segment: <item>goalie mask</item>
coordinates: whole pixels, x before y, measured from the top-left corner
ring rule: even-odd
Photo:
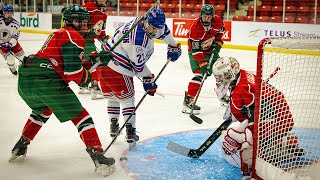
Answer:
[[[237,79],[238,75],[240,72],[240,65],[239,63],[235,58],[231,57],[222,57],[218,59],[216,59],[218,60],[214,63],[212,71],[218,83],[219,82],[231,82]]]
[[[153,9],[147,16],[146,20],[143,23],[143,28],[146,34],[149,38],[155,38],[159,37],[164,33],[165,23],[165,16],[164,12],[160,9]]]
[[[207,29],[211,26],[211,22],[214,15],[214,7],[211,5],[206,4],[201,8],[200,21],[205,28],[206,29]]]

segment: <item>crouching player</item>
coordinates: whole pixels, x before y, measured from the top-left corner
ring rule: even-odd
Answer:
[[[231,124],[226,131],[223,132],[222,137],[222,147],[225,159],[235,165],[241,168],[244,179],[251,177],[252,155],[253,133],[255,97],[255,91],[257,88],[255,82],[255,75],[248,72],[240,68],[240,65],[236,59],[231,57],[221,57],[213,64],[213,74],[217,81],[221,82],[226,86],[224,87],[231,90],[231,98],[229,103],[231,115],[231,117],[235,123]],[[272,109],[274,116],[264,122],[263,123],[265,133],[262,139],[267,140],[271,138],[276,139],[276,146],[282,149],[286,148],[295,151],[286,153],[295,153],[296,156],[301,156],[304,151],[298,147],[298,140],[291,130],[294,125],[293,117],[288,105],[282,92],[279,91],[265,81],[261,84],[262,86],[263,92],[261,101],[265,101],[267,105]],[[268,153],[265,149],[261,149],[262,153]],[[286,123],[286,128],[280,125]]]

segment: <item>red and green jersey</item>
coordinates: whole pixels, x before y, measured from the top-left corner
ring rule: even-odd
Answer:
[[[85,45],[85,41],[81,34],[70,27],[65,27],[50,35],[40,50],[37,52],[36,56],[39,58],[45,58],[49,60],[52,66],[62,79],[67,83],[74,80],[77,84],[81,84],[87,81],[87,79],[90,74],[83,68],[82,63],[84,53]]]
[[[89,11],[90,15],[90,19],[92,26],[92,31],[93,31],[96,38],[101,39],[105,37],[106,36],[105,31],[105,25],[107,18],[107,14],[106,10],[97,6],[96,3],[92,2],[88,2],[83,5],[84,9],[85,8]]]
[[[216,15],[215,14],[211,21],[211,27],[207,30],[204,28],[200,20],[200,17],[195,20],[191,26],[188,35],[189,36],[188,43],[188,51],[191,52],[195,60],[198,62],[205,60],[205,56],[206,56],[212,53],[210,49],[213,43],[218,43],[221,47],[223,43],[222,38],[225,29],[223,20],[218,16]]]

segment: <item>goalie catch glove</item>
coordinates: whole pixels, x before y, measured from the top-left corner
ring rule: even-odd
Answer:
[[[225,153],[225,154],[230,155],[234,154],[239,150],[243,150],[251,147],[253,143],[252,134],[251,130],[248,127],[248,120],[246,120],[244,121],[235,127],[230,127],[223,133],[224,135],[222,141],[222,147]]]
[[[154,74],[153,74],[143,77],[143,86],[145,91],[149,93],[148,94],[151,96],[155,96],[154,95],[158,86],[157,85],[154,81]]]
[[[172,45],[169,44],[167,48],[167,59],[171,59],[169,60],[173,62],[175,61],[180,57],[181,53],[181,45],[179,42],[176,46]]]

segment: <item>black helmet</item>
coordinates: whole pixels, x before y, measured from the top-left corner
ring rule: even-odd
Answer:
[[[206,4],[201,8],[201,10],[200,19],[202,24],[204,25],[202,26],[210,26],[211,24],[211,20],[210,22],[206,21],[203,21],[202,16],[203,15],[209,15],[213,16],[214,14],[214,7],[212,5]]]
[[[78,5],[71,5],[66,8],[63,14],[64,14],[64,18],[62,19],[68,23],[72,23],[73,21],[74,20],[78,20],[76,21],[81,22],[86,19],[88,20],[90,19],[90,15],[88,11],[84,8]]]

